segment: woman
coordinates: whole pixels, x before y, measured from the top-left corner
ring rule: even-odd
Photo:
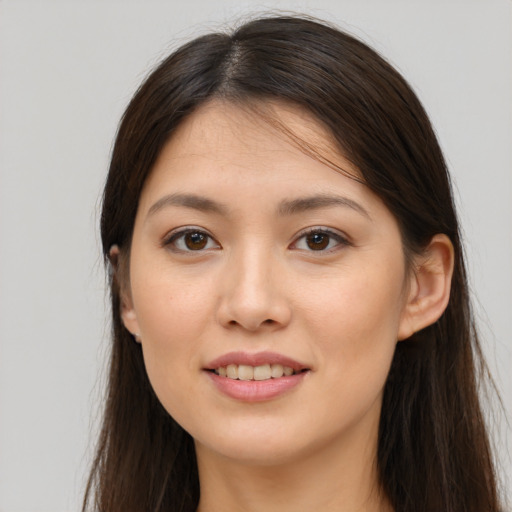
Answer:
[[[104,195],[101,226],[104,255],[111,268],[113,346],[104,423],[84,505],[103,511],[321,510],[374,511],[499,511],[493,463],[477,394],[477,376],[484,368],[470,310],[463,255],[445,162],[425,112],[404,79],[378,55],[362,43],[332,27],[308,19],[280,17],[253,20],[230,35],[213,34],[196,39],[167,58],[143,83],[125,112],[118,133]]]

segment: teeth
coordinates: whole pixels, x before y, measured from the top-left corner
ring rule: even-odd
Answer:
[[[254,369],[252,366],[244,365],[239,365],[238,368],[238,379],[241,380],[253,380],[254,376]]]
[[[260,366],[254,367],[254,380],[266,380],[271,378],[271,368],[269,364],[268,364]]]
[[[214,371],[217,375],[233,379],[248,381],[254,380],[258,381],[267,380],[271,378],[275,379],[285,376],[291,376],[296,372],[290,367],[284,366],[280,364],[266,364],[254,367],[249,365],[239,365],[231,364],[224,367],[219,367]]]
[[[272,364],[271,367],[271,377],[274,378],[279,378],[283,376],[284,372],[283,366],[280,364]]]
[[[283,371],[285,376],[289,376],[293,374],[293,369],[285,366],[284,368],[283,366]]]
[[[226,373],[228,378],[234,379],[238,379],[238,365],[231,364],[226,367]]]

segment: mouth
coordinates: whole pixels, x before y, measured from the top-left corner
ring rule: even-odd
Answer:
[[[218,376],[233,380],[248,381],[263,381],[293,376],[308,372],[312,369],[293,359],[278,353],[268,352],[251,353],[243,352],[234,352],[223,355],[210,363],[203,369]]]
[[[250,353],[244,352],[233,352],[224,355],[214,360],[203,369],[210,378],[212,383],[221,394],[241,402],[265,402],[287,396],[295,390],[300,389],[305,379],[312,370],[312,368],[293,359],[277,353],[269,352]]]
[[[306,367],[297,371],[292,367],[276,363],[273,364],[267,363],[266,364],[254,366],[243,364],[231,364],[224,366],[220,366],[214,369],[208,370],[219,376],[234,380],[251,381],[261,381],[286,377],[309,371]]]

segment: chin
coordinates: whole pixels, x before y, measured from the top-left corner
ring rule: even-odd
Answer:
[[[277,439],[270,440],[267,434],[265,442],[258,439],[244,440],[232,440],[229,442],[205,445],[195,440],[196,450],[199,458],[201,455],[201,450],[205,450],[222,458],[232,460],[239,464],[251,466],[260,466],[265,467],[278,466],[291,463],[304,457],[306,451],[303,446],[298,446],[284,443]]]
[[[191,433],[195,440],[196,448],[199,458],[203,450],[211,455],[215,454],[221,458],[233,460],[239,464],[259,466],[277,466],[292,463],[307,459],[332,442],[332,432],[314,433],[308,436],[303,422],[294,428],[283,428],[283,424],[269,423],[262,422],[259,426],[246,427],[248,425],[229,426],[217,432],[213,431],[208,432],[208,435],[202,436],[198,433]]]

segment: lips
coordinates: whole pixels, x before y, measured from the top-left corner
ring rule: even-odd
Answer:
[[[253,354],[244,352],[233,352],[224,355],[210,362],[204,369],[219,391],[228,396],[242,401],[255,402],[268,400],[278,397],[296,387],[309,372],[310,368],[297,361],[277,353],[269,352],[262,352]]]
[[[307,366],[295,360],[280,354],[272,352],[249,353],[245,352],[233,352],[223,355],[210,362],[205,368],[206,370],[215,371],[223,367],[227,368],[229,365],[258,367],[266,365],[280,365],[284,368],[291,368],[294,373],[299,373],[309,369]]]

